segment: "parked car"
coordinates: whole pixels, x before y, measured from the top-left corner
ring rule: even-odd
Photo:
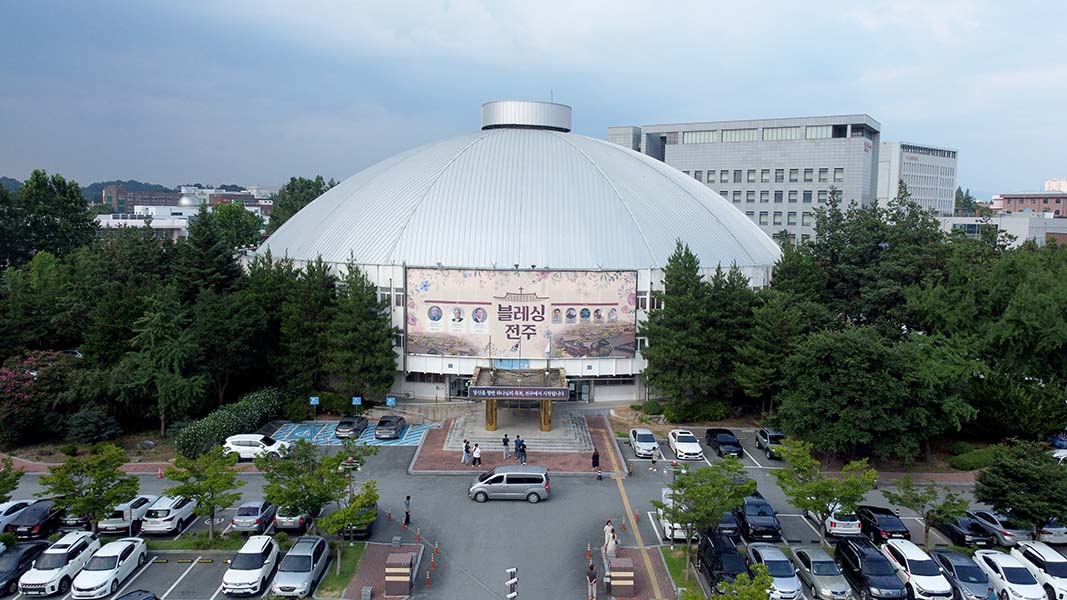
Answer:
[[[100,521],[97,526],[99,532],[123,532],[131,530],[135,533],[140,530],[141,523],[152,504],[158,500],[159,496],[147,495],[138,495],[128,502],[118,505],[109,517]]]
[[[274,526],[276,531],[306,531],[312,520],[312,516],[307,513],[291,507],[284,506],[277,509],[274,519]]]
[[[1054,518],[1042,527],[1040,533],[1040,540],[1047,544],[1062,545],[1067,543],[1067,528]]]
[[[658,444],[653,433],[649,429],[643,428],[634,428],[629,430],[628,442],[637,457],[642,458],[650,458],[657,447],[658,449]]]
[[[6,531],[13,533],[19,540],[46,538],[58,530],[63,513],[63,509],[52,499],[42,499],[34,502],[24,508],[17,516],[8,523]]]
[[[271,594],[275,596],[294,597],[308,597],[314,592],[315,585],[323,575],[330,558],[327,544],[324,538],[317,536],[302,536],[297,538],[280,563],[271,588]]]
[[[862,533],[866,535],[875,543],[883,543],[889,539],[894,538],[910,539],[910,532],[899,517],[890,508],[870,505],[858,505],[856,514],[860,521]]]
[[[658,507],[656,511],[663,541],[686,541],[686,526],[672,521],[666,517],[664,509]],[[673,493],[671,489],[667,488],[661,488],[661,501],[665,506],[669,507],[673,506]]]
[[[740,442],[731,430],[723,428],[708,428],[705,433],[705,444],[710,448],[715,450],[717,455],[721,457],[732,456],[740,459],[743,455],[743,450]]]
[[[241,503],[231,521],[231,531],[257,534],[262,534],[273,522],[276,512],[276,506],[264,500]]]
[[[88,532],[81,531],[66,534],[40,554],[32,564],[32,568],[20,578],[18,587],[21,594],[25,596],[45,596],[55,594],[63,595],[68,592],[75,577],[85,566],[93,554],[101,548],[101,543],[96,536]]]
[[[836,547],[835,555],[844,576],[858,591],[861,600],[882,599],[898,599],[907,597],[907,591],[888,560],[870,540],[864,537],[854,536],[841,538]]]
[[[357,517],[361,517],[369,512],[373,512],[373,518],[367,522],[366,526],[360,526],[353,524],[348,524],[339,531],[339,536],[346,539],[357,538],[369,538],[373,533],[374,526],[376,522],[378,513],[376,503],[374,506],[361,509],[357,513]]]
[[[931,525],[948,538],[952,544],[960,546],[970,546],[980,548],[990,547],[993,543],[993,537],[974,519],[968,516],[964,516],[947,521],[935,521]]]
[[[703,449],[695,435],[693,435],[691,431],[683,429],[673,429],[668,434],[668,444],[678,460],[704,460]]]
[[[881,548],[908,591],[909,597],[915,600],[951,600],[953,596],[953,588],[941,572],[938,566],[929,555],[909,540],[893,538],[887,541]]]
[[[279,548],[277,543],[272,537],[263,535],[250,536],[244,545],[231,561],[229,567],[223,575],[222,592],[228,595],[257,595],[266,589],[267,583],[277,563]]]
[[[762,564],[766,566],[773,581],[767,593],[772,600],[793,600],[801,595],[801,584],[797,574],[797,570],[787,556],[775,545],[768,543],[750,543],[747,548],[748,560],[751,565]]]
[[[996,592],[1001,600],[1047,600],[1045,592],[1031,572],[1014,556],[995,550],[977,550],[974,557],[980,569],[987,575],[990,585]]]
[[[90,517],[86,515],[77,515],[65,510],[59,520],[59,530],[68,532],[71,531],[82,531],[91,530]]]
[[[989,585],[987,576],[970,556],[954,550],[934,550],[930,555],[938,564],[946,578],[955,591],[955,600],[985,600]]]
[[[25,573],[31,569],[33,561],[50,545],[45,541],[35,540],[26,542],[19,542],[5,549],[0,555],[0,595],[14,595],[18,590],[18,580]]]
[[[236,455],[239,460],[251,460],[263,456],[273,459],[284,458],[291,450],[292,445],[290,442],[275,440],[268,436],[260,434],[241,434],[227,437],[224,444],[224,451],[228,454]]]
[[[0,504],[0,532],[6,531],[7,525],[18,516],[26,507],[35,502],[33,499],[25,499],[21,500],[13,500]]]
[[[359,438],[365,431],[369,423],[367,418],[363,416],[345,416],[340,419],[335,430],[335,436],[338,438]]]
[[[858,535],[862,533],[862,527],[859,519],[854,512],[841,511],[835,503],[830,515],[826,517],[824,524],[826,535],[833,536]],[[806,509],[805,516],[818,527],[818,515]]]
[[[781,539],[781,525],[772,506],[762,496],[758,495],[746,497],[741,506],[735,513],[742,535],[747,540],[760,540],[777,541]]]
[[[542,466],[512,465],[503,465],[481,474],[469,487],[468,496],[480,503],[490,499],[524,499],[531,503],[536,503],[549,498],[550,490],[548,470]]]
[[[1031,539],[1032,535],[1029,528],[1013,521],[1007,516],[988,510],[970,510],[965,515],[973,519],[991,535],[996,543],[1002,546],[1009,547],[1014,546],[1018,541]]]
[[[721,535],[714,534],[710,535],[702,535],[698,543],[697,560],[697,568],[704,572],[712,589],[716,589],[720,584],[733,582],[736,577],[743,573],[748,573],[747,565],[731,539]]]
[[[197,505],[197,501],[180,497],[160,496],[146,511],[141,528],[143,533],[167,534],[181,532],[195,517],[194,511]]]
[[[102,598],[116,593],[122,583],[132,575],[135,570],[147,562],[147,546],[144,538],[123,538],[105,545],[94,554],[73,581],[71,596],[76,599],[89,599]]]
[[[724,512],[715,528],[714,532],[728,537],[735,538],[740,536],[740,527],[738,522],[732,511]]]
[[[832,557],[820,546],[797,546],[792,549],[797,569],[797,574],[801,581],[809,590],[809,597],[813,600],[852,600],[851,588]]]
[[[781,458],[780,451],[781,444],[785,437],[785,434],[769,428],[764,427],[759,429],[756,434],[755,441],[756,448],[764,450],[768,459],[776,459]]]
[[[375,429],[375,439],[401,439],[407,425],[405,417],[397,415],[384,415],[379,420]]]
[[[135,590],[124,594],[116,599],[114,600],[161,600],[153,593],[146,590]]]
[[[1010,550],[1010,555],[1026,566],[1044,590],[1049,600],[1062,600],[1067,597],[1067,559],[1044,542],[1036,541],[1020,541],[1017,546]]]

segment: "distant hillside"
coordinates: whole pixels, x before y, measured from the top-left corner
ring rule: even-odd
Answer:
[[[97,182],[82,188],[83,194],[88,201],[93,202],[99,202],[104,188],[111,185],[121,185],[125,187],[127,191],[173,191],[172,189],[162,185],[142,182],[134,180],[123,181],[121,180],[112,180],[114,181]]]
[[[4,176],[0,176],[0,186],[11,192],[15,192],[22,186],[22,182],[16,179]]]

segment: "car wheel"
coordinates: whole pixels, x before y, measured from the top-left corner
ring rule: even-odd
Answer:
[[[908,599],[909,600],[914,600],[915,598],[914,589],[909,585],[907,586],[906,587],[906,595]]]
[[[1003,600],[1009,600],[1009,596],[1006,590],[1001,590],[999,594],[1000,599]]]
[[[861,592],[861,600],[870,600],[870,594],[869,590],[865,589]]]
[[[1045,587],[1045,591],[1049,600],[1056,600],[1056,594],[1054,590],[1050,586],[1046,585]]]
[[[526,496],[527,501],[532,504],[538,503],[541,499],[538,493],[532,492]]]
[[[177,523],[177,526],[176,533],[180,533],[185,530],[185,527],[186,523],[184,519],[179,519]]]
[[[819,596],[817,593],[816,585],[812,582],[809,586],[809,593],[810,591],[809,597],[813,600],[819,600]]]
[[[65,595],[69,591],[71,583],[70,578],[64,577],[60,582],[57,591],[59,595]]]
[[[755,447],[758,449],[762,449],[762,445],[758,437],[756,438],[755,439]]]
[[[110,595],[115,595],[118,589],[119,585],[118,581],[114,580],[111,585],[110,590]]]
[[[476,502],[482,503],[486,502],[488,498],[486,493],[482,492],[477,492],[479,493],[476,493],[474,498]]]
[[[767,459],[772,459],[772,453],[770,449],[768,448],[766,452],[766,455]]]
[[[147,557],[146,553],[143,553],[139,555],[137,563],[139,567],[143,566],[147,561]]]

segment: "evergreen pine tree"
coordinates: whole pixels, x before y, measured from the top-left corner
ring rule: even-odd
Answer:
[[[328,327],[327,336],[329,352],[327,366],[331,375],[338,378],[337,389],[345,398],[356,395],[371,396],[386,393],[393,382],[396,368],[393,344],[394,336],[400,332],[392,326],[389,301],[379,301],[376,288],[358,266],[350,263],[347,267],[347,272],[338,289],[336,310]]]
[[[211,289],[219,293],[227,292],[240,277],[241,271],[233,252],[221,237],[211,221],[211,215],[203,204],[195,218],[191,221],[188,228],[188,238],[178,245],[173,268],[173,278],[182,304],[191,304],[201,290]]]

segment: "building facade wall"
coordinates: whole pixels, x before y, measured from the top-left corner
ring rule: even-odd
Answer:
[[[1010,214],[1022,212],[1028,210],[1035,212],[1046,212],[1056,216],[1067,216],[1067,192],[1036,192],[1032,193],[1004,194],[993,197],[993,211],[999,214]]]
[[[899,182],[902,178],[907,185],[911,200],[938,216],[951,216],[954,211],[956,186],[957,150],[899,142],[883,142],[881,146],[878,176],[878,204],[884,206],[897,195]]]
[[[979,237],[984,227],[996,227],[999,233],[1004,233],[1014,238],[1009,247],[1017,247],[1027,241],[1033,241],[1039,246],[1045,245],[1049,239],[1055,239],[1058,243],[1067,239],[1067,219],[1054,218],[1050,215],[1028,211],[1023,211],[1013,214],[998,215],[990,217],[960,216],[939,217],[942,229],[947,232],[961,232],[972,237]]]

